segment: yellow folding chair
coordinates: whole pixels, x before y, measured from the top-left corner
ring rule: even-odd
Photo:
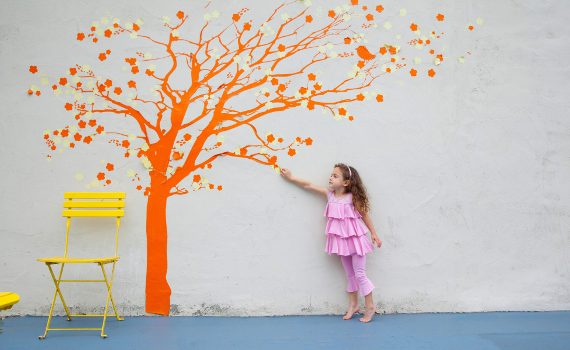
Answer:
[[[44,334],[38,338],[44,340],[49,331],[97,330],[104,339],[108,336],[104,332],[110,301],[114,312],[113,316],[120,321],[124,319],[119,316],[112,294],[112,288],[115,271],[115,264],[119,260],[118,251],[118,237],[121,217],[124,216],[125,199],[126,195],[124,192],[65,192],[62,216],[66,218],[66,234],[64,255],[60,256],[36,259],[47,265],[55,286],[55,290]],[[115,244],[114,255],[107,257],[77,258],[68,256],[70,226],[73,219],[82,217],[103,218],[116,217]],[[71,314],[63,296],[60,284],[69,282],[97,282],[106,283],[107,297],[103,314]],[[57,296],[60,298],[67,316],[67,320],[71,321],[72,317],[102,317],[102,324],[100,328],[50,328],[52,317]],[[98,264],[103,274],[103,279],[62,279],[63,267],[68,264],[92,264]],[[111,277],[107,277],[105,265],[112,264]],[[54,272],[53,265],[61,265],[56,276]]]

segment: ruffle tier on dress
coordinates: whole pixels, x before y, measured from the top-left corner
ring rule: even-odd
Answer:
[[[335,254],[345,256],[356,254],[362,256],[373,250],[372,244],[367,236],[368,230],[362,221],[360,213],[354,208],[352,201],[352,194],[345,195],[344,197],[339,199],[335,198],[332,192],[329,192],[327,205],[324,214],[327,218],[326,233],[327,238],[325,251],[329,254]]]

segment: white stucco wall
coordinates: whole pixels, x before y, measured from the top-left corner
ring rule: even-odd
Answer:
[[[376,285],[375,301],[384,312],[450,312],[506,310],[570,310],[570,127],[568,93],[570,43],[567,25],[568,4],[564,1],[413,1],[383,1],[386,18],[397,22],[399,9],[407,8],[409,18],[429,18],[437,12],[445,12],[450,59],[433,79],[424,78],[413,81],[404,73],[383,81],[385,103],[356,106],[357,121],[339,123],[317,112],[297,111],[259,123],[260,127],[292,136],[312,136],[314,145],[282,163],[297,175],[325,185],[333,163],[343,161],[360,170],[372,200],[372,217],[385,246],[368,257],[368,275]],[[341,313],[345,305],[344,277],[339,260],[324,253],[324,201],[284,181],[272,171],[243,160],[222,159],[210,179],[225,186],[222,192],[200,192],[172,198],[168,204],[169,256],[168,278],[172,289],[173,314],[271,315]],[[63,248],[64,221],[60,216],[62,193],[67,190],[85,190],[85,184],[101,167],[101,161],[113,161],[122,174],[133,164],[124,164],[111,146],[101,143],[66,153],[48,162],[42,137],[44,130],[64,126],[69,117],[64,112],[61,101],[49,95],[31,99],[25,94],[32,80],[27,70],[33,63],[54,74],[87,57],[73,41],[74,34],[102,16],[156,18],[174,15],[184,2],[169,1],[166,5],[146,0],[127,5],[114,1],[86,2],[5,1],[0,16],[0,82],[0,182],[0,289],[19,292],[22,301],[4,315],[47,314],[53,288],[47,269],[35,258],[59,254]],[[126,315],[144,314],[145,256],[145,197],[132,186],[127,176],[115,176],[111,189],[128,191],[128,210],[122,226],[121,255],[114,287],[116,301]],[[67,285],[69,305],[93,308],[100,304],[98,287],[81,290]],[[466,36],[465,25],[480,17],[486,22]],[[465,48],[472,52],[463,65],[454,60]],[[246,4],[252,11],[265,10],[260,1]],[[398,32],[379,29],[378,36],[393,37]],[[83,230],[81,235],[93,245],[100,244]],[[85,173],[86,181],[76,181],[76,172]]]

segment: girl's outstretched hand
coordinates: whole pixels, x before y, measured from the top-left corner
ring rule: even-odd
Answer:
[[[382,245],[382,241],[378,238],[380,237],[374,236],[372,238],[372,243],[378,247],[379,249]]]
[[[282,175],[285,179],[290,180],[292,176],[292,174],[290,170],[283,168],[282,167],[280,174],[281,172],[281,177]]]

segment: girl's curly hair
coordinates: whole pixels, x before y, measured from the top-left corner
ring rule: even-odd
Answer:
[[[362,214],[368,213],[370,209],[370,205],[366,189],[363,183],[359,174],[355,168],[349,166],[342,163],[337,163],[334,167],[340,169],[344,180],[349,180],[349,184],[347,187],[347,192],[352,193],[353,197],[353,203],[356,209]]]

